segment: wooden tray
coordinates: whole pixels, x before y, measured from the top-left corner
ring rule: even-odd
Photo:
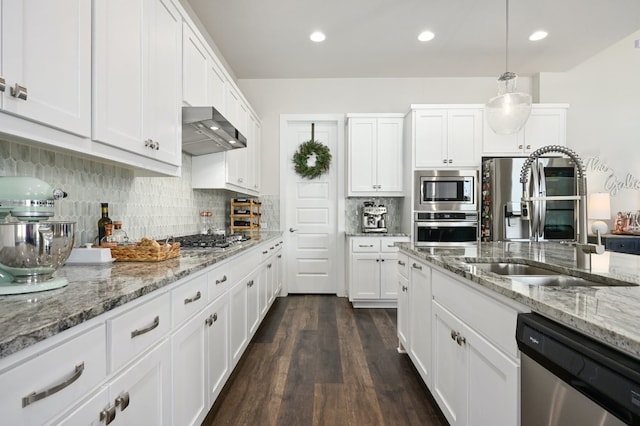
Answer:
[[[111,247],[111,256],[117,260],[115,261],[128,262],[154,262],[163,261],[172,258],[178,257],[180,254],[180,243],[174,243],[160,244],[160,247],[136,245],[131,245]]]

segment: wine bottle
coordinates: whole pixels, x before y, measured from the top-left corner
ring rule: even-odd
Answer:
[[[109,214],[108,203],[101,203],[101,217],[98,222],[98,244],[101,243],[106,234],[105,227],[106,224],[112,224],[112,220],[109,218]]]

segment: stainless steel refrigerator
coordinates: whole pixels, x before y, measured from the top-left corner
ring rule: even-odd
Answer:
[[[522,185],[520,181],[520,173],[526,157],[484,159],[482,164],[481,207],[481,240],[486,241],[512,241],[535,240],[576,241],[577,215],[574,201],[569,200],[555,201],[535,201],[530,204],[529,220],[522,219]],[[576,194],[576,172],[575,165],[569,158],[553,157],[542,157],[532,165],[528,183],[532,196],[559,196]]]

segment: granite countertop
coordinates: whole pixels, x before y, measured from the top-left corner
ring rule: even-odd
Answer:
[[[281,237],[282,233],[278,231],[263,232],[252,239],[222,251],[215,251],[197,248],[181,248],[181,256],[161,262],[117,262],[105,265],[62,266],[55,275],[69,279],[69,285],[59,289],[20,295],[0,296],[0,359],[63,331],[175,282],[187,276],[242,252],[265,241]]]
[[[599,279],[614,283],[626,282],[640,285],[640,256],[606,251],[603,255],[592,255],[592,271],[580,270],[575,267],[575,248],[559,243],[505,242],[501,243],[482,243],[464,248],[438,248],[422,250],[410,243],[397,243],[401,250],[448,270],[469,280],[473,283],[527,306],[533,311],[571,327],[635,357],[640,359],[640,286],[559,287],[528,285],[511,278],[480,270],[472,265],[474,261],[500,261],[518,259],[530,264],[550,267],[560,272],[587,278],[595,276]]]

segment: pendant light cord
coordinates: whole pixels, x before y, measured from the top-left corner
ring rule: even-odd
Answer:
[[[506,27],[505,48],[505,72],[509,72],[509,0],[506,0]]]

